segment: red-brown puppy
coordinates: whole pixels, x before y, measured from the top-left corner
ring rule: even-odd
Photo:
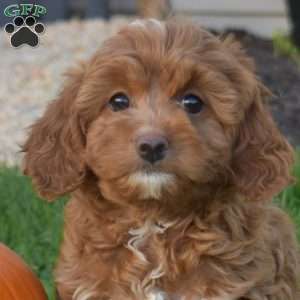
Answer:
[[[25,146],[25,171],[32,179],[41,196],[50,199],[71,192],[71,198],[66,207],[64,239],[55,275],[58,291],[62,300],[142,300],[146,299],[193,300],[297,300],[298,252],[292,226],[287,216],[271,203],[271,198],[291,182],[290,169],[293,160],[291,147],[277,129],[263,101],[270,94],[257,79],[252,62],[236,42],[228,39],[221,40],[193,24],[180,21],[161,22],[155,20],[135,21],[105,42],[99,51],[87,62],[70,71],[68,80],[58,99],[50,104],[43,117],[34,124]]]

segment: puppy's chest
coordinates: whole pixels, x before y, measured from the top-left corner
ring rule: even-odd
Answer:
[[[150,221],[146,221],[144,225],[139,227],[129,229],[127,241],[124,246],[130,251],[131,251],[138,260],[145,263],[145,264],[152,265],[156,263],[156,261],[160,261],[160,264],[162,264],[165,258],[166,253],[165,253],[168,247],[168,233],[167,231],[171,225],[171,223],[155,222]]]
[[[106,230],[110,234],[100,240],[108,242],[111,246],[108,251],[101,251],[102,263],[107,266],[108,273],[107,274],[109,281],[114,283],[116,294],[112,299],[123,299],[122,293],[129,289],[131,294],[126,296],[126,299],[135,300],[228,300],[232,298],[205,298],[195,295],[188,283],[189,282],[194,284],[198,279],[199,275],[208,271],[200,269],[203,262],[200,264],[201,257],[205,255],[207,250],[213,247],[211,235],[204,229],[200,230],[199,227],[189,222],[182,224],[182,222],[155,222],[150,220],[138,226],[129,227],[123,232],[124,236],[120,239],[120,231]],[[199,287],[197,295],[202,294],[200,290],[205,290],[207,285],[205,282],[203,288]],[[201,230],[203,233],[203,240],[198,234]],[[118,290],[119,287],[124,287],[123,292]],[[108,270],[114,270],[113,274]],[[203,285],[199,281],[197,284]]]
[[[132,253],[132,268],[136,268],[138,276],[131,284],[131,291],[140,299],[154,300],[183,299],[178,295],[172,295],[165,290],[162,282],[167,280],[170,274],[170,267],[168,260],[170,245],[168,238],[169,233],[172,223],[146,221],[142,227],[132,228],[128,231],[128,236],[127,243],[123,246]]]
[[[193,230],[187,228],[187,235],[182,235],[180,225],[178,229],[176,222],[157,222],[147,221],[142,227],[132,228],[128,231],[128,236],[127,243],[123,246],[130,251],[132,259],[130,263],[132,274],[136,273],[136,276],[131,276],[132,280],[129,284],[132,291],[138,299],[153,300],[207,300],[207,298],[188,296],[187,287],[181,284],[188,281],[195,282],[192,278],[197,275],[199,264],[201,257],[201,250],[197,252],[197,244],[200,243],[205,247],[206,241],[199,242],[193,239]],[[214,298],[208,300],[221,300],[220,298]],[[221,298],[224,300],[232,298]]]

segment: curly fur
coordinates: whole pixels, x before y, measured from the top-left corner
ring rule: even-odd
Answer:
[[[271,199],[292,181],[289,171],[294,158],[291,147],[275,126],[265,102],[270,93],[257,79],[252,61],[245,54],[238,43],[231,39],[218,38],[191,23],[174,20],[163,22],[147,20],[132,23],[107,40],[93,57],[68,73],[68,80],[57,100],[51,103],[42,118],[34,124],[24,148],[24,171],[31,177],[40,195],[50,200],[67,193],[72,195],[65,209],[64,239],[54,276],[61,300],[150,299],[191,300],[298,300],[299,257],[293,227],[285,214],[271,203]],[[136,152],[135,137],[154,131],[167,136],[170,146],[169,154],[157,166],[149,168]],[[205,104],[200,114],[189,116],[176,100],[188,92],[192,92],[200,96]],[[130,99],[130,109],[114,113],[107,104],[112,95],[123,91]]]

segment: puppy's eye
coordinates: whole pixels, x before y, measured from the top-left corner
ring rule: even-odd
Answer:
[[[180,101],[181,104],[188,113],[193,114],[199,113],[202,109],[203,107],[203,103],[201,99],[197,96],[193,94],[188,94],[184,96]]]
[[[127,109],[129,106],[129,98],[123,93],[118,93],[111,97],[111,98],[109,101],[109,105],[112,110],[115,111],[119,111]]]

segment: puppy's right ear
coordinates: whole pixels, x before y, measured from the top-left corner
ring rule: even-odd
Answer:
[[[31,127],[31,131],[29,137],[23,147],[23,152],[25,152],[23,164],[25,174],[32,177],[33,183],[41,196],[51,200],[56,197],[67,193],[75,189],[84,180],[85,174],[85,164],[83,158],[83,154],[85,142],[85,137],[78,113],[74,104],[85,73],[85,65],[82,64],[79,68],[72,70],[66,74],[68,78],[66,84],[59,97],[48,106],[43,116]]]

